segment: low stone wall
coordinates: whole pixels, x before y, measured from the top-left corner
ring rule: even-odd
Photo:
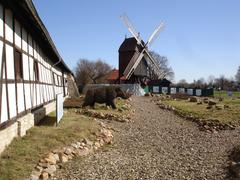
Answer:
[[[7,128],[0,131],[0,154],[3,152],[6,147],[7,146],[8,146],[15,137],[22,137],[26,135],[27,130],[28,130],[36,124],[48,114],[53,111],[55,110],[56,105],[55,101],[54,101],[33,112],[29,112],[29,113],[25,115],[20,118],[15,122]]]
[[[24,116],[17,120],[18,130],[18,136],[22,137],[26,135],[26,131],[29,129],[34,126],[34,115],[32,113],[28,113],[28,114]]]
[[[0,131],[0,153],[4,151],[2,150],[6,149],[4,148],[9,145],[14,138],[18,136],[18,124],[16,121],[15,123],[11,125],[7,128],[3,130]]]

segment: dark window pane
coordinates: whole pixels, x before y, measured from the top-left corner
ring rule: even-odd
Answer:
[[[15,50],[14,56],[15,62],[15,75],[17,80],[23,79],[23,72],[22,59],[22,55],[19,51]]]

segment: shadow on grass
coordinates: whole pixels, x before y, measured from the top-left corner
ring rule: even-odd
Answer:
[[[56,117],[52,115],[48,115],[42,119],[37,125],[38,126],[47,126],[51,127],[56,126]]]

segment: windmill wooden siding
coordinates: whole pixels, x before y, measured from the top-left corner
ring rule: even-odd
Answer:
[[[120,46],[118,51],[119,53],[119,74],[120,78],[123,77],[124,77],[124,72],[131,60],[133,58],[137,59],[140,54],[140,53],[142,50],[142,48],[137,43],[136,39],[134,37],[132,38],[126,38]],[[137,82],[141,79],[148,76],[149,75],[147,69],[148,66],[146,61],[144,57],[143,57],[136,68],[131,76],[126,82],[129,83],[133,83]]]
[[[24,3],[27,13],[26,3],[33,3],[28,0],[10,0],[8,1],[0,1],[0,153],[4,146],[8,144],[16,133],[24,134],[21,129],[19,131],[19,124],[25,124],[25,129],[31,127],[33,123],[29,115],[34,112],[34,110],[45,107],[44,112],[39,111],[42,116],[47,113],[46,107],[55,100],[55,95],[63,92],[65,97],[68,93],[67,82],[67,76],[72,73],[65,64],[59,61],[60,60],[58,55],[54,54],[55,49],[45,42],[50,38],[46,32],[35,33],[33,29],[37,29],[37,27],[26,27],[28,22],[21,23],[22,19],[29,21],[25,17],[21,17],[17,15],[21,9],[16,8]],[[29,19],[35,22],[36,18],[30,16]],[[19,119],[24,119],[24,121],[19,121],[18,125],[15,124]],[[18,11],[12,10],[12,7],[18,9]],[[43,37],[37,36],[41,33]],[[5,140],[4,138],[10,138],[9,140]],[[47,39],[43,39],[46,35]],[[58,64],[57,65],[53,67],[54,64]]]

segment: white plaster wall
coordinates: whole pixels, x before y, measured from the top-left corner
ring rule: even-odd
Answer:
[[[3,37],[3,8],[1,4],[0,5],[0,36]]]
[[[26,53],[28,49],[27,48],[27,33],[25,29],[23,27],[22,30],[22,48]]]
[[[22,50],[34,56],[40,62],[45,66],[39,65],[39,81],[51,84],[53,81],[52,71],[55,73],[61,76],[63,74],[58,69],[52,68],[52,70],[47,69],[43,66],[50,68],[51,68],[51,62],[45,55],[40,48],[37,43],[29,33],[22,27],[18,20],[14,19],[13,21],[13,13],[9,10],[5,10],[5,25],[3,19],[3,8],[0,3],[0,37],[3,37],[4,32],[3,31],[5,26],[5,34],[8,41],[13,43],[13,37],[15,37],[15,45],[20,49],[22,44]],[[13,83],[8,85],[9,103],[9,108],[10,118],[16,117],[17,113],[21,113],[25,110],[24,99],[26,104],[26,109],[29,109],[43,103],[54,99],[56,93],[63,92],[63,88],[50,85],[33,84],[25,83],[23,86],[23,83],[18,83],[17,86],[17,92],[16,92],[15,83]],[[23,63],[23,79],[28,80],[35,81],[34,64],[34,59],[30,57],[24,53],[22,53]],[[14,64],[14,48],[6,43],[6,48],[7,78],[13,80],[15,79]],[[8,120],[8,115],[6,91],[6,86],[7,85],[3,84],[2,99],[1,122]],[[0,41],[0,66],[2,63],[3,42]],[[16,112],[16,93],[18,99],[17,104],[18,108],[18,112]],[[15,33],[13,33],[13,23],[15,27]],[[5,69],[3,73],[4,74],[3,78],[5,78]],[[55,76],[56,82],[58,77]],[[25,100],[24,97],[24,91],[25,93]],[[1,67],[0,69],[0,75],[1,73]]]
[[[30,84],[24,84],[25,91],[25,95],[26,109],[30,109],[31,107],[31,103],[30,88]]]
[[[15,84],[8,84],[8,91],[9,97],[8,95],[9,103],[9,108],[10,118],[12,118],[16,116],[17,115],[16,110],[16,99]]]
[[[47,91],[48,93],[47,85],[44,85],[44,102],[47,102]]]
[[[21,28],[20,23],[16,20],[14,21],[15,25],[15,31],[14,36],[15,34],[15,45],[20,48],[21,48]]]
[[[38,83],[36,86],[37,97],[36,95],[37,103],[37,105],[40,105],[40,100],[41,96],[40,91],[40,85]]]
[[[1,75],[1,66],[2,62],[3,48],[3,43],[4,42],[0,41],[0,77]]]
[[[30,72],[29,70],[30,74],[30,80],[32,80],[33,82],[34,78],[34,74],[33,67],[33,62],[34,62],[32,57],[30,57],[29,60],[29,64]]]
[[[29,80],[29,69],[28,56],[24,54],[22,54],[23,64],[23,76],[24,80]]]
[[[35,84],[31,84],[31,94],[32,106],[35,107],[36,105],[36,88]]]
[[[13,47],[12,47],[8,45],[6,45],[6,56],[7,72],[7,78],[9,79],[13,79],[15,78],[14,65],[14,60],[13,51]]]
[[[1,104],[2,102],[1,115],[1,123],[5,122],[8,118],[8,116],[7,111],[8,113],[7,106],[7,100],[6,96],[7,98],[6,93],[6,85],[4,84],[2,84],[2,100]]]
[[[5,37],[8,41],[13,42],[13,19],[12,12],[10,10],[6,9],[5,12]]]
[[[18,104],[18,113],[20,113],[24,111],[25,110],[24,103],[24,94],[23,87],[23,83],[18,83],[17,86],[17,94],[18,102],[17,100]]]

